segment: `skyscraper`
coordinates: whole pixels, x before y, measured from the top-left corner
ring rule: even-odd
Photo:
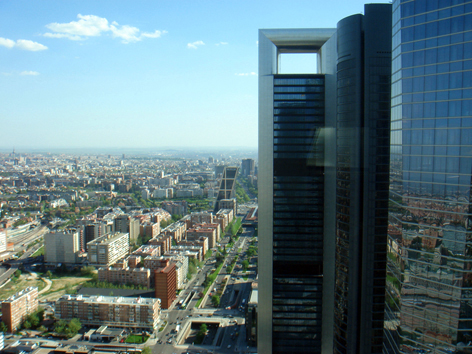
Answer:
[[[247,158],[242,160],[241,167],[242,175],[246,177],[251,176],[253,176],[255,172],[255,163],[254,159]]]
[[[471,226],[472,112],[472,1],[444,1],[440,0],[406,1],[394,0],[393,5],[393,30],[391,159],[387,289],[385,325],[385,351],[389,353],[426,352],[468,353],[472,351],[472,308],[471,304],[472,268]]]
[[[264,353],[378,353],[382,352],[387,218],[391,41],[391,6],[387,4],[373,4],[365,6],[365,15],[353,15],[339,22],[337,29],[260,30],[259,41],[259,280],[258,350]],[[311,74],[279,74],[279,58],[286,53],[316,53],[317,66]]]

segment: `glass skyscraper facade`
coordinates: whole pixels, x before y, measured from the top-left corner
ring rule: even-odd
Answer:
[[[386,286],[385,353],[433,352],[440,353],[469,353],[472,349],[472,212],[471,204],[472,138],[472,1],[444,0],[394,0],[393,4],[392,101],[390,185],[387,282]]]
[[[365,13],[350,16],[340,21],[337,28],[337,59],[336,172],[335,200],[336,204],[335,297],[334,319],[335,323],[334,344],[334,354],[361,353],[382,353],[385,292],[386,246],[388,203],[390,125],[391,27],[392,12],[390,4],[370,4],[365,6]]]
[[[324,75],[274,75],[273,154],[273,265],[273,304],[272,309],[273,353],[285,353],[289,352],[308,353],[320,352],[321,344],[322,293],[323,279],[324,160],[324,140],[321,132],[325,125],[324,112]]]

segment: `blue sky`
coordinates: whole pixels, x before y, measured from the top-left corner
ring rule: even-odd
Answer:
[[[0,5],[0,97],[1,149],[62,148],[90,148],[227,147],[236,146],[257,147],[257,41],[259,28],[313,28],[334,27],[341,18],[363,11],[365,1],[353,0],[286,0],[282,1],[210,0],[99,1],[95,0],[1,0]]]

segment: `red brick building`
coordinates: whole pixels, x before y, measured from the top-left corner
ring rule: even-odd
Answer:
[[[168,309],[176,297],[177,281],[176,267],[174,263],[169,262],[167,266],[163,268],[160,268],[155,271],[155,297],[161,299],[161,308]]]

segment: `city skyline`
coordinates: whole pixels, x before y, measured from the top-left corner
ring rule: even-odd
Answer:
[[[306,2],[270,2],[270,12],[263,11],[269,3],[204,1],[200,3],[188,2],[94,2],[90,1],[68,2],[49,1],[38,3],[20,1],[0,3],[0,92],[3,98],[0,115],[5,133],[0,149],[10,151],[14,147],[18,150],[24,149],[113,148],[198,147],[257,146],[257,29],[274,28],[333,27],[339,17],[358,12],[366,1],[334,1],[319,7],[315,0],[311,11],[307,11]]]

